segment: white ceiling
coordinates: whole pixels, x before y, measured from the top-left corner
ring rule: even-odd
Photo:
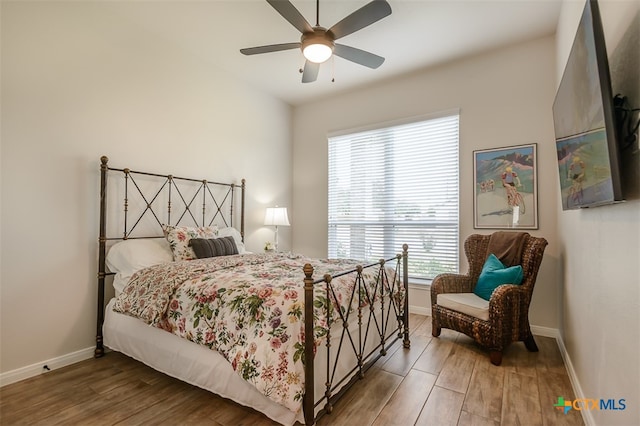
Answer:
[[[112,3],[124,17],[179,48],[188,50],[257,88],[295,105],[361,86],[368,85],[466,56],[555,33],[562,0],[389,0],[393,14],[372,25],[341,39],[340,43],[366,50],[384,57],[386,61],[380,68],[373,70],[336,57],[323,64],[316,82],[302,84],[299,69],[303,64],[301,51],[293,50],[250,56],[239,54],[240,48],[299,41],[301,34],[264,0],[202,1],[168,1],[116,2]],[[327,28],[366,4],[368,0],[320,0],[320,25]],[[293,4],[311,24],[315,25],[315,0],[291,0]]]

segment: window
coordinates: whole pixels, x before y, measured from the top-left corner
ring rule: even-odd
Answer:
[[[458,111],[420,121],[400,124],[389,127],[331,136],[329,142],[328,223],[329,257],[364,259],[368,262],[391,257],[400,252],[404,243],[409,245],[409,274],[411,278],[431,279],[441,272],[458,272],[459,260],[458,242],[459,238],[459,165],[458,156],[459,134],[459,116]]]

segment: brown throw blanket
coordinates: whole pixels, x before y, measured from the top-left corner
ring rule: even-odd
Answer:
[[[492,253],[507,267],[508,267],[520,264],[523,249],[526,238],[529,234],[525,232],[509,232],[499,231],[492,234],[489,241],[487,252],[487,256]]]

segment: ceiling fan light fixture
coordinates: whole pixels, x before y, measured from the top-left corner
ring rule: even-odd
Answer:
[[[314,44],[307,45],[303,50],[303,54],[306,59],[312,62],[317,63],[322,63],[329,59],[332,55],[333,51],[328,45],[319,43]]]
[[[326,35],[326,31],[322,28],[316,27],[313,34],[303,34],[301,47],[302,49],[303,55],[307,60],[318,64],[327,61],[332,56],[334,48],[334,42]]]

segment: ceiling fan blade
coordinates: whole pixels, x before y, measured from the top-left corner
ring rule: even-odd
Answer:
[[[348,60],[367,67],[374,69],[378,68],[386,59],[382,57],[369,52],[348,46],[339,44],[335,44],[334,54]]]
[[[302,33],[309,32],[313,32],[313,28],[311,26],[308,22],[293,5],[289,0],[267,0],[268,3],[283,17],[296,28]]]
[[[274,52],[293,49],[302,47],[300,42],[295,42],[293,43],[277,44],[269,45],[247,48],[240,49],[240,52],[246,55],[250,55],[266,53]]]
[[[387,1],[383,0],[374,0],[346,17],[332,27],[327,31],[332,33],[335,39],[341,38],[359,30],[376,22],[392,13],[391,7]]]
[[[312,62],[307,60],[305,63],[302,79],[302,83],[308,83],[316,81],[320,68],[320,64]]]

